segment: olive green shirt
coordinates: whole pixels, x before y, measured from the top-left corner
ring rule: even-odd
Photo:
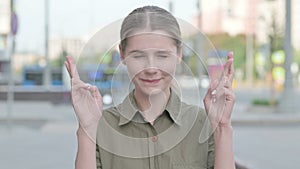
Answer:
[[[165,110],[155,121],[153,125],[145,121],[143,117],[137,108],[135,100],[132,92],[126,97],[122,103],[114,107],[104,110],[103,114],[98,126],[97,133],[97,142],[96,151],[97,169],[201,169],[214,168],[214,144],[213,135],[207,135],[207,139],[203,141],[199,141],[200,132],[210,133],[203,131],[210,127],[204,127],[207,116],[204,110],[196,106],[187,104],[181,101],[178,95],[171,89],[171,94]]]

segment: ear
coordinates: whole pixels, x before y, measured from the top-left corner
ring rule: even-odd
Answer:
[[[125,65],[126,65],[125,58],[121,44],[119,44],[119,51],[122,63]]]
[[[182,56],[183,58],[182,53],[182,45],[178,48],[177,55],[177,64],[180,64],[182,60]]]

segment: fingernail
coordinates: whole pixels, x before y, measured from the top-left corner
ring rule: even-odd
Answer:
[[[233,59],[233,53],[234,55],[233,51],[230,51],[228,54],[228,59]]]
[[[215,95],[217,92],[218,91],[214,90],[211,92],[211,95]]]
[[[87,83],[86,82],[85,86],[88,90],[89,89],[91,88],[91,84]]]
[[[225,83],[227,83],[229,78],[227,77],[229,76],[225,76],[224,79]]]

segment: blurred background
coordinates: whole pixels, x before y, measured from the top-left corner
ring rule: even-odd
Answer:
[[[233,87],[237,98],[232,118],[234,130],[234,149],[237,161],[242,165],[250,169],[264,169],[299,168],[300,140],[300,95],[299,91],[300,79],[299,67],[300,63],[300,0],[187,0],[183,1],[177,0],[111,0],[107,1],[87,0],[0,0],[0,7],[0,169],[24,168],[29,169],[46,168],[54,168],[58,169],[73,168],[77,149],[76,140],[77,121],[70,102],[70,80],[64,67],[65,55],[71,55],[76,59],[80,75],[83,81],[94,84],[100,89],[105,107],[112,106],[114,100],[111,86],[116,93],[124,91],[122,78],[113,78],[116,73],[123,77],[119,54],[115,42],[119,32],[114,32],[107,26],[120,21],[135,8],[146,5],[157,5],[166,9],[194,28],[183,35],[184,41],[183,56],[187,71],[183,65],[176,75],[179,83],[183,89],[188,103],[201,104],[194,91],[199,91],[202,98],[212,77],[218,76],[229,51],[233,51],[235,72]],[[98,36],[106,33],[107,37]],[[182,27],[184,33],[186,27]]]

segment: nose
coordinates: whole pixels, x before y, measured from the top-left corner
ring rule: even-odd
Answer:
[[[156,64],[155,61],[154,57],[153,56],[149,56],[147,60],[148,60],[145,66],[145,69],[144,70],[146,74],[153,74],[157,73],[158,69]]]
[[[154,67],[149,67],[144,70],[145,74],[150,75],[155,75],[158,71],[158,69]]]
[[[154,58],[153,56],[148,56],[147,59],[146,67],[149,68],[151,68],[155,67],[155,63]]]

